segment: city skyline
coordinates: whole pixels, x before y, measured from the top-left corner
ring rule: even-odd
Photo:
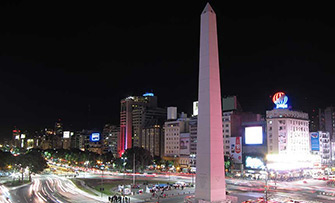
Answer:
[[[119,124],[120,112],[120,100],[131,95],[139,95],[152,90],[158,98],[159,107],[177,106],[179,111],[184,111],[191,114],[193,101],[197,100],[198,61],[199,53],[199,14],[207,1],[200,1],[193,4],[164,2],[161,6],[143,2],[130,5],[124,3],[98,4],[54,4],[46,2],[35,3],[24,1],[19,1],[14,3],[1,5],[1,15],[6,21],[1,32],[0,67],[2,67],[2,88],[0,137],[10,138],[12,127],[31,130],[46,126],[52,126],[58,117],[75,128],[83,128],[87,123],[89,107],[90,113],[91,127],[102,128],[105,123]],[[277,91],[284,91],[289,96],[292,109],[308,111],[313,107],[326,107],[335,103],[331,90],[334,86],[331,81],[333,74],[333,53],[335,28],[326,11],[322,13],[316,5],[311,13],[305,9],[296,10],[296,7],[274,8],[264,10],[256,5],[244,9],[237,5],[209,1],[218,15],[219,48],[222,83],[221,95],[237,95],[244,110],[265,115],[265,111],[274,108],[270,97]]]

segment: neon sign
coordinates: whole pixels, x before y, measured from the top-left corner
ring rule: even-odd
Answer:
[[[90,141],[93,142],[99,142],[100,140],[100,133],[92,133],[90,137]]]
[[[148,93],[143,94],[144,97],[149,96],[154,96],[154,94],[152,93],[146,92]]]
[[[277,110],[279,108],[285,109],[283,108],[288,108],[287,101],[288,103],[288,97],[284,94],[286,93],[281,92],[277,92],[273,97],[272,100],[276,106]]]

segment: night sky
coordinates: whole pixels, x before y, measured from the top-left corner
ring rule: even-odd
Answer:
[[[147,91],[153,91],[158,98],[158,102],[160,107],[177,106],[179,110],[192,114],[192,102],[197,100],[199,48],[200,15],[207,1],[117,1],[27,1],[11,1],[0,2],[1,28],[0,33],[0,138],[9,137],[14,126],[22,130],[33,130],[53,126],[57,119],[61,118],[66,128],[78,130],[88,127],[88,119],[92,128],[102,128],[105,123],[119,124],[120,99],[133,95],[140,95]],[[288,96],[293,109],[308,111],[313,108],[335,105],[334,87],[335,51],[335,27],[333,11],[331,5],[295,5],[278,2],[274,4],[245,4],[237,2],[217,0],[210,3],[217,14],[219,50],[221,73],[222,95],[237,95],[244,110],[262,114],[273,107],[270,96],[277,91],[285,91]]]

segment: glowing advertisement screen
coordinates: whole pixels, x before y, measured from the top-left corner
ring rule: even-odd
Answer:
[[[252,127],[246,127],[245,130],[245,144],[263,144],[263,130],[262,126],[254,126]]]
[[[256,169],[264,169],[265,167],[264,163],[260,158],[256,157],[246,156],[246,159],[245,164],[247,168]]]
[[[70,138],[70,131],[63,131],[63,138]]]
[[[234,163],[242,163],[242,137],[232,137],[228,140],[230,140],[230,146],[231,144],[230,153],[234,161]]]
[[[320,149],[319,134],[318,132],[312,132],[311,134],[310,132],[311,140],[311,150],[314,151],[319,151]]]
[[[275,104],[276,104],[276,108],[278,109],[281,108],[283,109],[288,108],[287,102],[288,104],[288,98],[285,94],[284,92],[277,92],[273,97],[273,99],[272,99]]]
[[[100,133],[92,133],[90,137],[90,141],[92,142],[96,142],[100,141]]]

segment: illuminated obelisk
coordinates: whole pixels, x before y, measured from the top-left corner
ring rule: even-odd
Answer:
[[[216,15],[209,3],[207,4],[201,15],[200,44],[199,80],[199,93],[198,97],[199,101],[198,124],[197,141],[196,183],[195,198],[196,202],[226,202],[226,194],[225,173],[223,147],[222,122],[221,96],[220,83],[220,75],[218,53],[217,32]]]

